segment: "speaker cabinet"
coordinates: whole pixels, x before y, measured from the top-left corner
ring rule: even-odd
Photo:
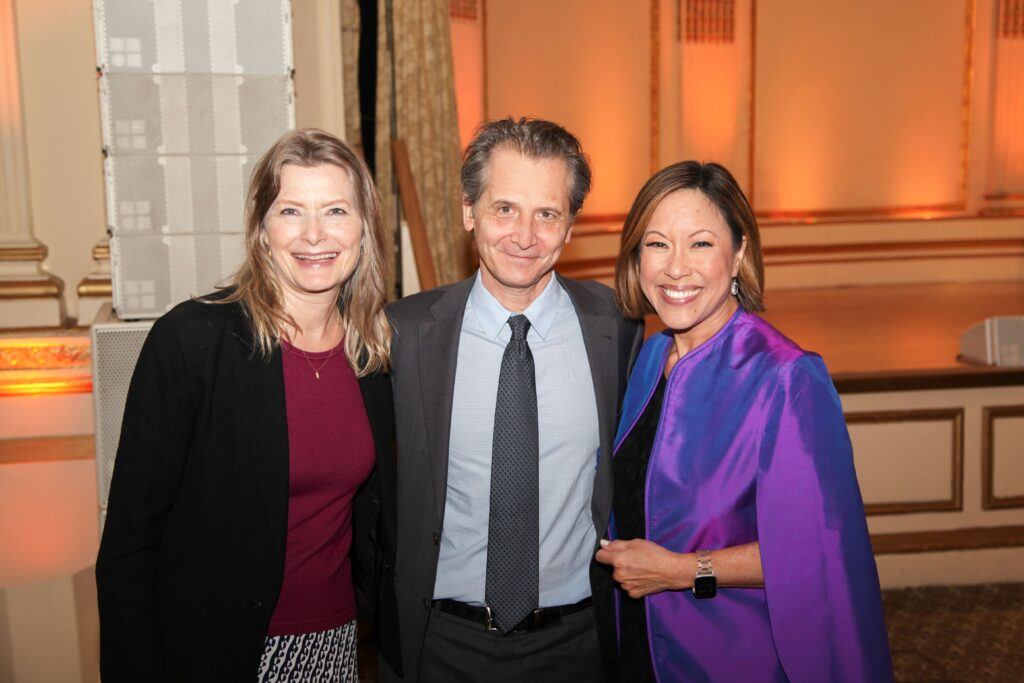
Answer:
[[[989,318],[969,328],[961,335],[960,358],[968,362],[1006,367],[1024,367],[1024,316],[1003,316]]]
[[[285,0],[93,0],[97,54],[114,308],[121,319],[155,318],[190,296],[208,293],[233,273],[244,256],[243,219],[245,192],[255,162],[281,134],[294,127],[293,61],[291,35],[291,3]]]
[[[116,453],[120,437],[122,418],[127,394],[137,360],[152,323],[148,321],[123,322],[114,317],[109,304],[105,304],[91,329],[92,356],[93,396],[95,424],[95,448],[98,486],[98,496],[102,521],[105,515]]]

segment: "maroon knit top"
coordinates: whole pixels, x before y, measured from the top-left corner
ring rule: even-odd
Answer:
[[[341,345],[330,351],[317,353],[303,352],[283,341],[282,350],[289,448],[289,503],[284,582],[267,634],[271,636],[302,634],[333,629],[356,618],[356,606],[349,553],[352,541],[352,499],[372,471],[376,449],[356,376],[348,364]]]

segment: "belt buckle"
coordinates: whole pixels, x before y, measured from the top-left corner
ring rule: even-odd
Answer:
[[[527,630],[531,631],[543,629],[560,622],[560,617],[556,609],[548,608],[539,608],[532,611],[526,618],[527,626]]]
[[[484,604],[485,616],[485,629],[488,631],[496,632],[499,630],[494,623],[492,611],[489,605]]]

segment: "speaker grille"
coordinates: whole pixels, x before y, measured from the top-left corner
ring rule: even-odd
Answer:
[[[105,157],[106,201],[111,250],[113,303],[121,319],[157,318],[188,296],[206,294],[225,281],[244,259],[243,218],[246,186],[257,159],[295,121],[289,0],[149,0],[94,0],[101,119]]]
[[[93,394],[95,425],[96,459],[99,503],[102,510],[106,509],[126,398],[134,369],[144,342],[151,326],[151,322],[112,322],[95,324],[92,328]]]

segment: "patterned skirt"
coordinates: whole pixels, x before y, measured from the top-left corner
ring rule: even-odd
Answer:
[[[334,629],[306,634],[267,637],[261,658],[258,679],[258,683],[358,683],[356,624],[354,620]]]

